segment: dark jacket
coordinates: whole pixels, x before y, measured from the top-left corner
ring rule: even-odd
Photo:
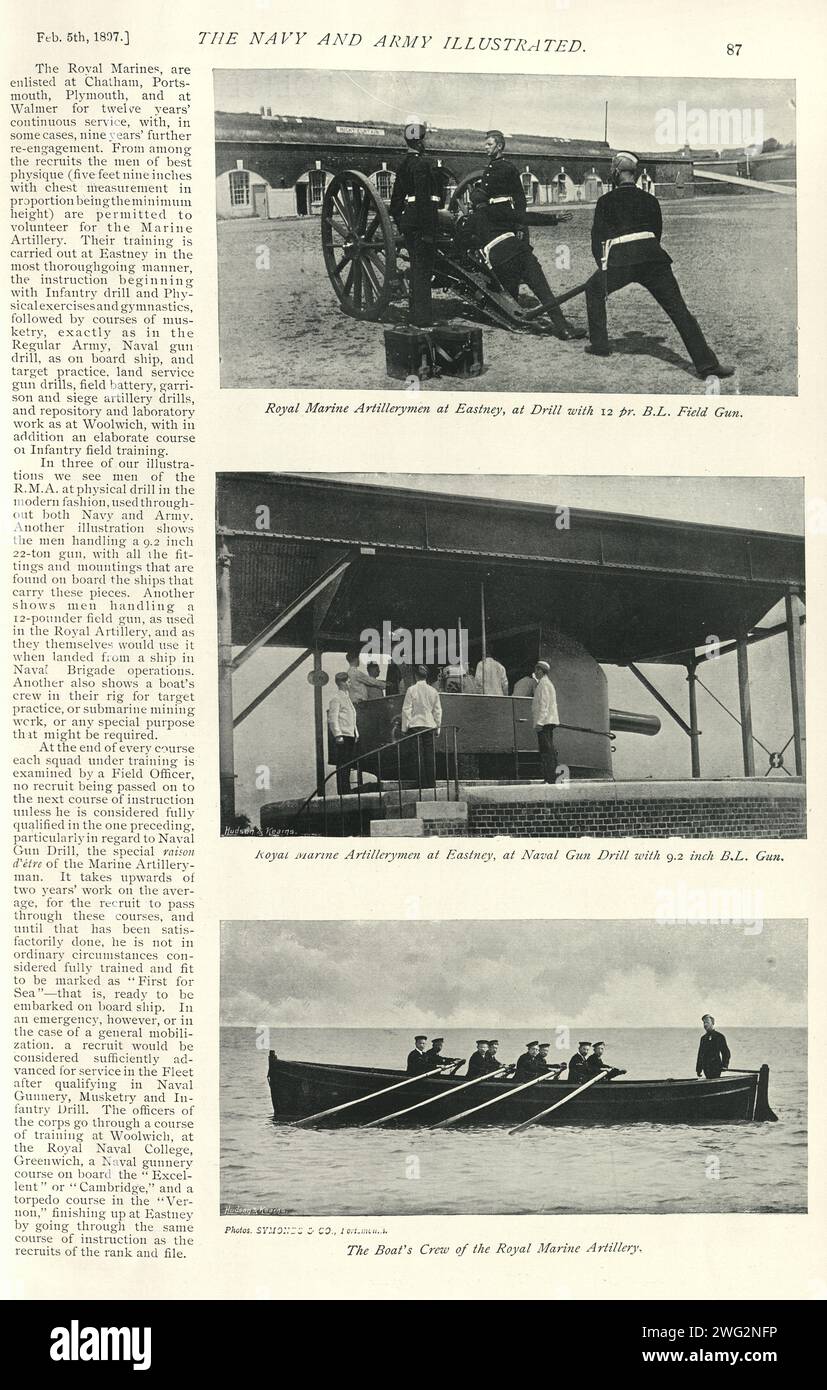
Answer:
[[[671,258],[659,243],[662,233],[662,216],[659,202],[654,196],[643,191],[634,184],[622,184],[599,198],[595,206],[591,240],[594,259],[600,265],[602,260],[604,243],[608,240],[638,232],[652,232],[654,237],[622,243],[613,247],[609,255],[609,268],[614,268],[654,261],[671,264]]]
[[[444,175],[431,157],[425,153],[411,151],[404,158],[396,174],[390,205],[390,216],[405,235],[418,235],[435,239],[437,234],[437,211],[444,204],[445,184]]]
[[[724,1035],[714,1029],[709,1033],[705,1032],[701,1037],[696,1064],[696,1071],[699,1076],[702,1071],[705,1075],[719,1076],[729,1065],[731,1054]]]
[[[415,1048],[408,1054],[406,1071],[408,1076],[413,1076],[422,1075],[433,1068],[429,1061],[427,1052],[420,1052]]]
[[[458,1062],[462,1059],[457,1058],[447,1057],[433,1047],[426,1051],[424,1055],[428,1063],[429,1069],[433,1069],[443,1066],[447,1066]]]
[[[567,1080],[572,1083],[581,1084],[588,1080],[591,1073],[589,1071],[586,1059],[578,1052],[570,1060],[568,1067]]]
[[[466,1075],[468,1079],[473,1079],[485,1075],[490,1069],[487,1064],[488,1058],[475,1051],[469,1058]]]
[[[510,230],[526,224],[526,198],[519,173],[516,167],[500,155],[489,161],[480,180],[480,186],[487,196],[492,225],[499,231]],[[510,198],[512,203],[491,201],[499,198]]]
[[[529,1081],[540,1074],[538,1067],[538,1057],[532,1057],[527,1051],[518,1058],[513,1079],[514,1083],[519,1083]]]

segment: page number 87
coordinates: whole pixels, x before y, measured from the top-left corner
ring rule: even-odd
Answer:
[[[742,43],[728,43],[726,47],[726,52],[728,56],[739,56],[742,47]]]

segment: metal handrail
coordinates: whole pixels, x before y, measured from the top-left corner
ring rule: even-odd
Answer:
[[[362,753],[344,763],[338,764],[305,799],[292,818],[293,825],[307,812],[314,799],[321,796],[324,809],[324,830],[327,831],[327,785],[343,771],[357,768],[357,780],[356,793],[360,832],[362,828],[362,802],[361,765],[368,758],[377,760],[377,791],[382,795],[382,753],[395,748],[397,755],[397,785],[400,816],[402,812],[401,750],[403,744],[417,740],[417,782],[421,799],[423,789],[422,776],[421,739],[430,734],[436,734],[436,730],[421,729],[392,740]],[[455,801],[459,798],[457,726],[442,726],[439,732],[445,735],[446,799],[451,800],[451,781],[453,781]],[[449,728],[453,736],[454,777],[450,777],[450,752],[448,742]],[[343,792],[338,792],[341,825],[344,826]],[[437,738],[434,742],[434,796],[436,799],[436,766]]]

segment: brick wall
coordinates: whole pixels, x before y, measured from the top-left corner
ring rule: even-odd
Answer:
[[[429,827],[429,835],[488,837],[499,835],[572,838],[581,836],[598,838],[631,836],[664,838],[672,836],[695,838],[800,838],[806,836],[806,814],[804,798],[780,800],[770,795],[745,799],[661,797],[656,800],[592,800],[580,803],[546,801],[469,804],[467,825],[448,821]]]

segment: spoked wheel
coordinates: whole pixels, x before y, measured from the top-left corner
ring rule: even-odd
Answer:
[[[358,171],[350,170],[334,176],[325,192],[321,214],[323,255],[328,274],[343,311],[358,319],[377,320],[385,311],[398,288],[396,277],[396,234],[384,203],[367,177]]]
[[[459,182],[451,198],[449,205],[449,211],[454,214],[467,213],[471,211],[470,189],[480,182],[485,171],[483,167],[468,175]]]

